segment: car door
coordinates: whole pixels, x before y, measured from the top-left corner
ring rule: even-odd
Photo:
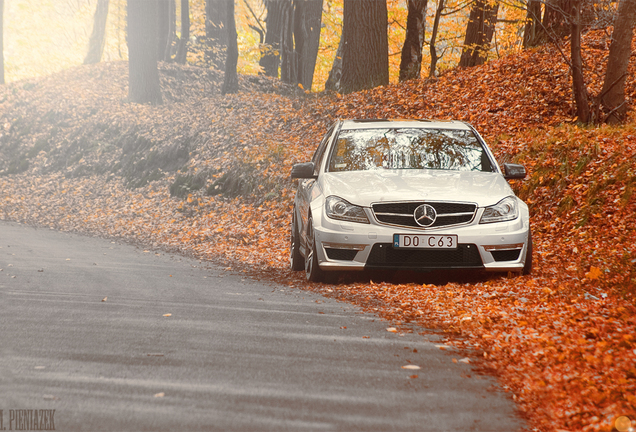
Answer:
[[[306,240],[307,230],[307,225],[309,217],[309,209],[311,202],[313,189],[316,184],[317,178],[299,179],[298,188],[296,195],[296,203],[298,215],[297,221],[298,227],[298,232],[301,238],[301,249],[304,256],[305,253]],[[338,123],[338,121],[332,125],[324,136],[312,158],[314,165],[314,177],[319,175],[321,165],[324,159],[329,142],[330,142]]]

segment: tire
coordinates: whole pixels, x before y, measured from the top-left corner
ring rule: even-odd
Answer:
[[[529,275],[532,273],[533,263],[533,245],[531,232],[529,232],[528,237],[528,243],[526,255],[525,262],[524,266],[522,270],[522,275]]]
[[[304,269],[305,265],[304,260],[300,252],[300,245],[297,225],[296,222],[296,214],[295,209],[292,218],[291,230],[290,241],[290,267],[291,271],[300,271]]]
[[[322,282],[324,279],[324,272],[320,269],[317,258],[315,238],[312,219],[310,218],[308,222],[308,240],[307,238],[308,248],[305,258],[305,271],[307,280],[311,282]]]

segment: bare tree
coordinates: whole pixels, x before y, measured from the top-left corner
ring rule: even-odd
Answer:
[[[539,32],[537,42],[542,43],[551,40],[560,40],[571,34],[571,20],[573,7],[577,7],[580,11],[582,5],[575,3],[582,3],[578,0],[544,0],[544,11],[541,28],[541,32]]]
[[[227,45],[227,32],[224,24],[227,13],[225,0],[206,0],[205,7],[205,19],[206,41],[208,48],[205,53],[206,59],[215,69],[220,70],[224,68]]]
[[[493,3],[489,0],[475,0],[472,7],[468,23],[466,29],[463,52],[460,59],[459,66],[469,67],[483,64],[486,60],[494,32],[499,5],[498,1]]]
[[[3,33],[4,27],[3,20],[4,0],[0,0],[0,84],[5,84],[4,67],[4,54]]]
[[[136,103],[142,103],[161,104],[162,100],[157,63],[157,3],[153,0],[128,0],[127,7],[128,37],[129,63],[129,101]]]
[[[343,37],[342,74],[340,82],[341,92],[347,93],[389,84],[387,17],[387,9],[386,0],[344,0],[343,17]]]
[[[305,90],[310,90],[312,86],[314,72],[320,41],[320,34],[322,18],[322,12],[323,0],[294,0],[295,7],[294,32],[294,49],[296,54],[295,59],[297,63],[297,75],[294,81],[301,84]]]
[[[185,64],[187,59],[188,45],[190,34],[189,0],[181,0],[181,36],[177,48],[177,52],[175,57],[175,61],[181,64]]]
[[[86,64],[92,64],[99,63],[102,57],[104,46],[107,20],[109,4],[109,0],[98,0],[94,16],[94,20],[93,29],[89,41],[89,48],[83,63]]]
[[[625,82],[627,75],[628,66],[631,54],[631,44],[633,36],[633,31],[636,18],[636,0],[621,0],[618,9],[615,21],[604,84],[601,94],[601,104],[609,113],[606,120],[610,123],[620,123],[625,119],[627,108],[625,98]]]
[[[284,9],[287,5],[288,1],[270,0],[264,0],[267,8],[266,25],[266,32],[265,39],[261,54],[261,58],[259,63],[263,70],[264,75],[272,77],[279,77],[281,32],[283,13]]]
[[[237,71],[238,53],[237,34],[235,20],[235,7],[234,0],[226,0],[226,11],[227,13],[225,22],[226,26],[228,43],[227,48],[225,69],[224,82],[221,90],[223,95],[238,92],[238,76]]]
[[[571,61],[572,77],[573,93],[576,105],[578,121],[582,123],[589,123],[591,116],[588,94],[584,79],[581,49],[581,27],[582,27],[580,14],[581,6],[581,0],[575,0],[571,6]]]
[[[325,90],[330,91],[340,91],[340,81],[342,74],[342,59],[343,43],[343,39],[341,36],[338,46],[335,57],[333,61],[332,66],[329,73],[328,78],[325,84]]]
[[[266,3],[267,7],[266,30],[265,41],[260,62],[265,75],[277,77],[280,69],[280,77],[282,81],[293,84],[301,84],[303,88],[310,89],[313,81],[313,76],[320,39],[320,31],[322,16],[322,6],[323,0],[271,0]]]
[[[156,0],[158,9],[157,52],[157,59],[160,61],[164,61],[171,60],[172,54],[172,45],[176,36],[176,9],[175,0]]]
[[[524,29],[523,48],[529,48],[537,45],[538,41],[538,36],[541,32],[542,5],[541,0],[528,0],[527,8],[526,21]]]
[[[422,58],[422,50],[424,42],[427,0],[408,0],[408,10],[405,41],[401,53],[401,60],[399,74],[399,80],[403,81],[411,79],[415,79],[420,78]]]
[[[445,0],[438,0],[431,36],[430,43],[429,42],[431,60],[429,72],[429,78],[434,78],[436,73],[436,67],[437,63],[441,56],[438,56],[436,48],[436,40],[440,22],[441,16],[444,8]]]

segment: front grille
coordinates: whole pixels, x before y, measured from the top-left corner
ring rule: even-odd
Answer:
[[[472,244],[460,244],[457,249],[452,250],[444,249],[394,249],[391,243],[378,243],[373,246],[366,264],[370,268],[384,268],[389,267],[415,269],[437,269],[460,268],[483,268],[483,264],[476,245]]]
[[[520,255],[521,249],[516,249],[512,250],[500,250],[490,251],[493,257],[496,262],[507,261],[514,261],[518,260]]]
[[[375,216],[379,222],[392,225],[421,228],[416,222],[413,215],[416,208],[425,202],[396,202],[398,203],[381,203],[372,205]],[[475,204],[461,203],[433,202],[426,202],[434,208],[437,214],[437,219],[429,228],[456,225],[472,222],[477,207]]]
[[[345,249],[325,248],[326,254],[329,259],[346,261],[352,261],[355,257],[358,252],[357,250]]]

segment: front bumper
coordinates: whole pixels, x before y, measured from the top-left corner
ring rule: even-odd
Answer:
[[[471,224],[427,230],[377,224],[369,213],[370,224],[364,224],[332,220],[328,218],[321,212],[321,217],[314,220],[314,229],[316,241],[318,262],[323,271],[352,271],[370,269],[432,270],[437,269],[483,269],[487,271],[520,272],[524,267],[529,235],[529,216],[524,212],[514,221],[486,224],[478,224],[483,209],[480,209]],[[395,249],[392,242],[394,234],[453,234],[458,236],[458,248],[453,250],[443,249]]]

